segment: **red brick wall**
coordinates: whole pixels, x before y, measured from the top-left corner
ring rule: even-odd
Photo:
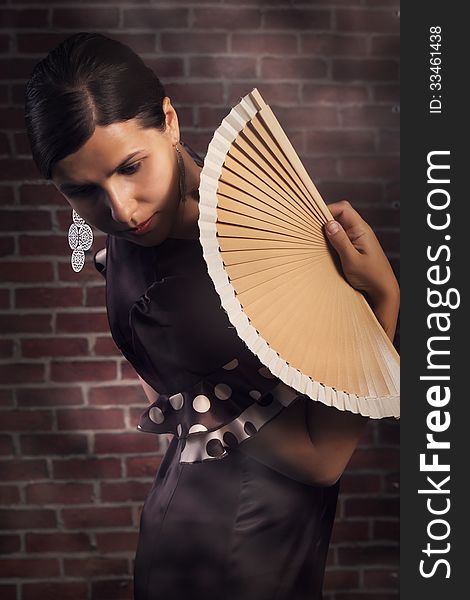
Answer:
[[[398,275],[399,248],[399,124],[398,101],[399,10],[396,0],[313,0],[309,2],[272,0],[173,0],[169,2],[49,2],[11,0],[0,7],[0,395],[0,554],[0,595],[3,600],[130,599],[133,561],[141,506],[164,449],[163,441],[134,429],[147,403],[133,370],[118,351],[108,333],[102,277],[92,268],[91,253],[103,246],[104,237],[95,230],[95,244],[80,275],[71,270],[66,236],[72,213],[64,199],[40,179],[30,157],[22,113],[24,83],[36,61],[64,37],[80,30],[98,30],[130,44],[156,71],[176,107],[184,139],[203,155],[214,130],[238,99],[256,86],[273,109],[328,203],[346,197],[374,227]],[[388,600],[398,596],[399,424],[388,420],[372,422],[344,474],[325,581],[325,600]]]

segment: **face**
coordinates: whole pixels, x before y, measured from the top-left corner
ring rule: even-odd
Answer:
[[[173,227],[180,203],[179,174],[175,145],[179,139],[179,130],[177,116],[167,96],[162,106],[166,116],[166,129],[163,133],[153,128],[143,129],[135,119],[96,128],[93,134],[79,150],[56,163],[52,175],[52,181],[79,215],[87,222],[105,233],[124,238],[143,246],[157,245],[167,238]],[[151,218],[150,225],[143,234],[137,235],[132,229]]]

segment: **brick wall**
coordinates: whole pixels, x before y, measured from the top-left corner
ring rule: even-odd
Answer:
[[[67,233],[72,211],[54,188],[42,182],[30,157],[22,113],[24,83],[36,61],[63,38],[79,30],[97,30],[128,43],[159,74],[178,112],[184,140],[203,155],[214,129],[240,97],[257,86],[278,117],[328,204],[346,197],[374,227],[398,275],[399,241],[399,124],[398,101],[399,9],[396,0],[291,0],[174,0],[166,2],[75,1],[59,2],[11,0],[0,5],[0,399],[0,578],[0,595],[3,600],[130,599],[132,595],[132,569],[141,506],[165,447],[163,438],[137,433],[135,426],[147,403],[133,370],[118,351],[109,334],[104,305],[104,282],[91,264],[92,253],[104,245],[104,236],[97,232],[84,269],[77,275],[70,269]],[[398,597],[399,424],[390,420],[371,422],[342,479],[342,486],[326,574],[325,600],[387,600]]]

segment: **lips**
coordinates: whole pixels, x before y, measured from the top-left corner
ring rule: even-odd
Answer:
[[[139,235],[147,232],[150,228],[152,224],[153,218],[156,215],[152,215],[148,220],[140,224],[135,228],[131,229],[132,233]]]

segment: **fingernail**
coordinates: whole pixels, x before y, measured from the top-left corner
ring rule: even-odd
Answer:
[[[329,234],[333,235],[339,231],[340,227],[337,221],[329,221],[327,225],[327,230]]]

